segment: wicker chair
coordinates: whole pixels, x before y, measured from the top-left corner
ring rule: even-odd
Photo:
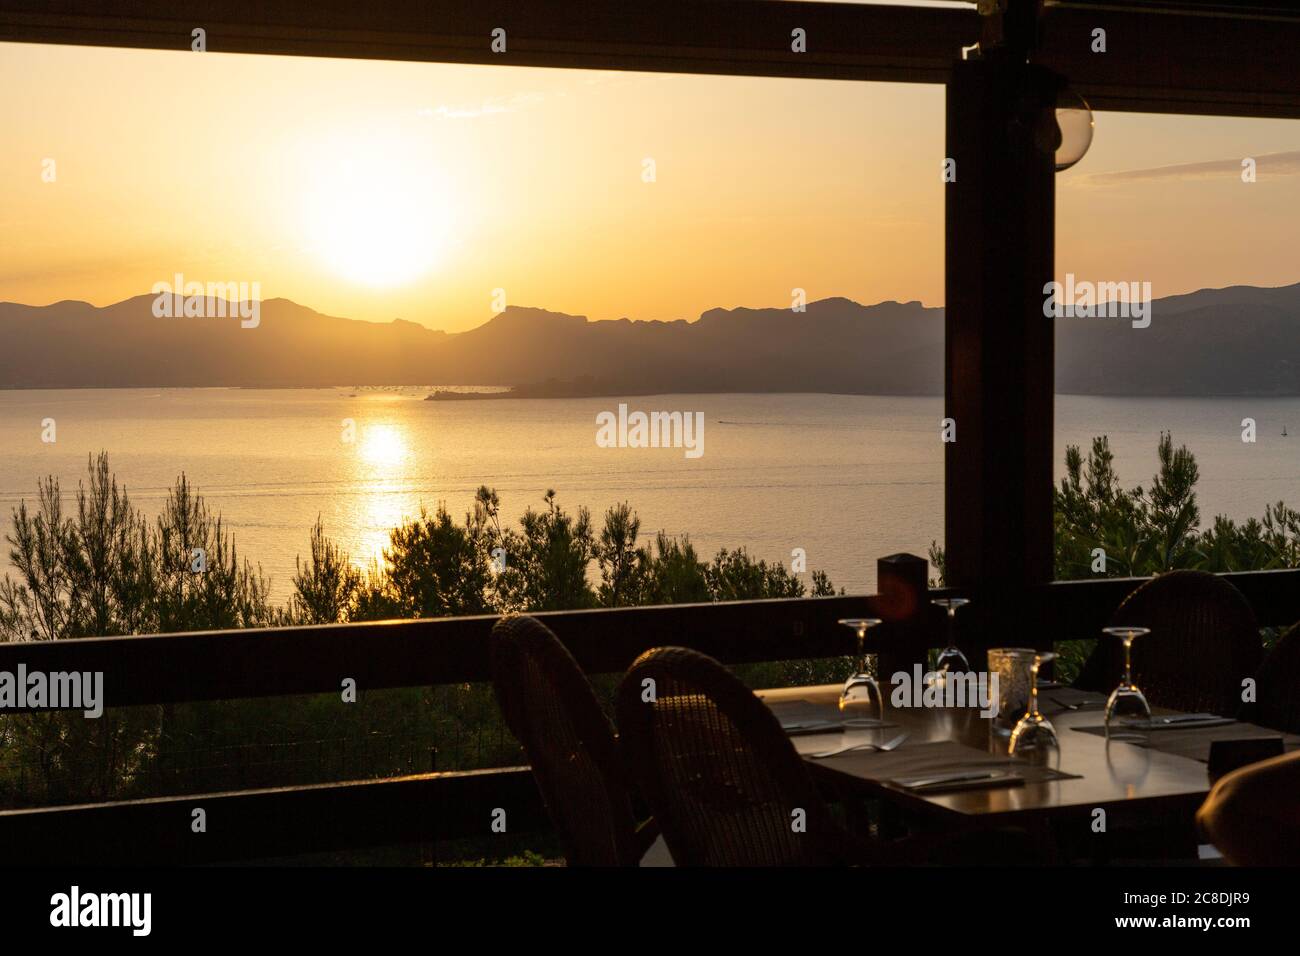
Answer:
[[[1255,675],[1262,654],[1259,627],[1250,605],[1235,587],[1215,575],[1199,571],[1182,570],[1165,573],[1138,587],[1122,602],[1110,620],[1113,626],[1145,626],[1152,632],[1131,645],[1134,679],[1152,705],[1190,712],[1209,712],[1235,717],[1241,708],[1242,679]],[[1123,676],[1123,649],[1120,640],[1103,635],[1081,671],[1075,686],[1104,693],[1115,688]]]
[[[496,695],[508,727],[526,751],[535,778],[569,866],[636,866],[656,834],[652,825],[637,827],[626,776],[612,727],[581,668],[553,632],[533,617],[507,617],[496,623],[491,633],[491,664]]]
[[[1300,623],[1288,629],[1266,655],[1258,671],[1255,702],[1243,715],[1253,722],[1276,730],[1300,734]]]
[[[1201,834],[1218,848],[1229,863],[1239,866],[1300,866],[1300,802],[1295,795],[1300,789],[1300,753],[1292,753],[1246,766],[1223,777],[1215,785],[1196,815],[1196,821]]]
[[[616,711],[627,759],[653,812],[677,865],[751,866],[778,865],[822,865],[846,862],[846,849],[854,842],[833,820],[775,716],[751,691],[713,659],[685,648],[659,648],[642,655],[629,670],[617,692]],[[799,808],[806,814],[806,832],[794,833],[792,814]],[[645,680],[654,680],[654,702],[642,700]]]
[[[1043,848],[1021,831],[1003,828],[966,835],[920,835],[889,843],[865,840],[838,825],[816,790],[799,755],[771,711],[733,675],[714,659],[689,649],[672,647],[650,650],[634,663],[619,687],[615,701],[621,743],[675,862],[681,866],[784,866],[848,864],[1005,863],[1027,862],[1040,856]],[[642,699],[648,686],[655,688],[653,702]],[[802,810],[803,827],[796,833],[796,811]]]

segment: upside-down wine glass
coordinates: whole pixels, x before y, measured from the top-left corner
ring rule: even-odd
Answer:
[[[1012,733],[1009,750],[1012,755],[1049,758],[1050,753],[1059,752],[1059,741],[1054,727],[1050,721],[1039,712],[1037,683],[1040,666],[1058,656],[1053,652],[1041,652],[1036,654],[1031,668],[1030,695],[1027,712],[1018,722]]]
[[[855,673],[847,679],[839,699],[839,708],[846,716],[879,720],[883,719],[883,698],[878,682],[868,669],[868,662],[865,650],[865,639],[868,630],[883,623],[880,619],[870,618],[839,619],[838,623],[855,630],[857,642],[857,652]]]
[[[968,659],[956,645],[956,628],[955,619],[957,609],[968,604],[970,599],[951,597],[949,598],[936,599],[931,603],[947,609],[948,644],[940,653],[936,662],[937,682],[942,683],[949,672],[962,673],[968,672],[970,668]]]
[[[1108,738],[1122,739],[1145,736],[1132,732],[1138,728],[1125,730],[1126,726],[1136,724],[1140,726],[1151,721],[1151,708],[1142,692],[1133,682],[1131,660],[1131,646],[1134,639],[1149,634],[1151,630],[1144,627],[1119,626],[1103,628],[1103,633],[1120,638],[1124,647],[1124,675],[1121,683],[1109,696],[1106,706],[1104,721]]]

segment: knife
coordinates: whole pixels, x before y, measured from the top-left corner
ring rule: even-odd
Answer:
[[[909,791],[918,792],[932,792],[949,790],[970,789],[982,787],[1022,786],[1026,783],[1025,778],[1016,773],[998,770],[949,773],[917,778],[895,778],[891,782]]]
[[[905,786],[909,789],[917,789],[944,783],[951,783],[999,778],[1005,775],[1005,771],[963,772],[944,774],[920,778],[906,778],[894,781]]]
[[[1150,724],[1169,724],[1191,722],[1203,722],[1223,720],[1229,720],[1229,718],[1222,717],[1217,714],[1186,714],[1156,717],[1151,718]]]
[[[842,729],[844,725],[842,721],[826,720],[817,720],[782,724],[782,729],[788,733],[806,733],[820,730],[833,731]]]

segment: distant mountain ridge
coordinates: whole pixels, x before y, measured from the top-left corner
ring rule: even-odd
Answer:
[[[1058,393],[1147,396],[1300,396],[1300,283],[1276,288],[1237,286],[1154,299],[1150,328],[1133,330],[1124,319],[1084,319],[1058,320],[1056,385]]]
[[[943,393],[943,310],[916,302],[863,305],[844,298],[820,299],[800,314],[787,309],[709,309],[695,321],[605,321],[514,305],[477,328],[453,335],[404,320],[375,323],[328,316],[282,298],[262,301],[258,328],[241,328],[238,318],[154,318],[150,294],[100,308],[74,299],[40,307],[0,302],[0,387],[109,387],[407,385],[516,385],[584,380],[606,384],[610,393],[725,392],[816,392],[862,394],[935,395]],[[1241,286],[1155,299],[1150,328],[1133,329],[1125,319],[1057,319],[1057,392],[1108,395],[1300,395],[1300,288],[1299,284],[1273,289]]]

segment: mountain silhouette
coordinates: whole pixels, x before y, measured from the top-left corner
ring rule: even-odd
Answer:
[[[803,313],[784,308],[711,308],[694,321],[601,320],[513,305],[475,329],[453,335],[400,319],[381,324],[325,315],[283,298],[261,301],[257,328],[241,328],[239,318],[155,318],[152,295],[142,295],[102,308],[71,299],[40,307],[0,302],[0,387],[72,387],[420,385],[537,386],[520,394],[564,395],[563,382],[576,382],[574,393],[761,392],[938,395],[943,391],[943,310],[912,302],[863,305],[841,297],[812,302]],[[1300,289],[1299,285],[1270,289],[1241,286],[1155,299],[1150,327],[1138,329],[1122,318],[1057,318],[1056,374],[1058,392],[1106,395],[1300,395]]]
[[[1300,284],[1276,288],[1241,286],[1210,290],[1153,300],[1150,327],[1135,330],[1126,319],[1058,319],[1056,341],[1056,388],[1059,393],[1144,396],[1243,396],[1300,395]]]

